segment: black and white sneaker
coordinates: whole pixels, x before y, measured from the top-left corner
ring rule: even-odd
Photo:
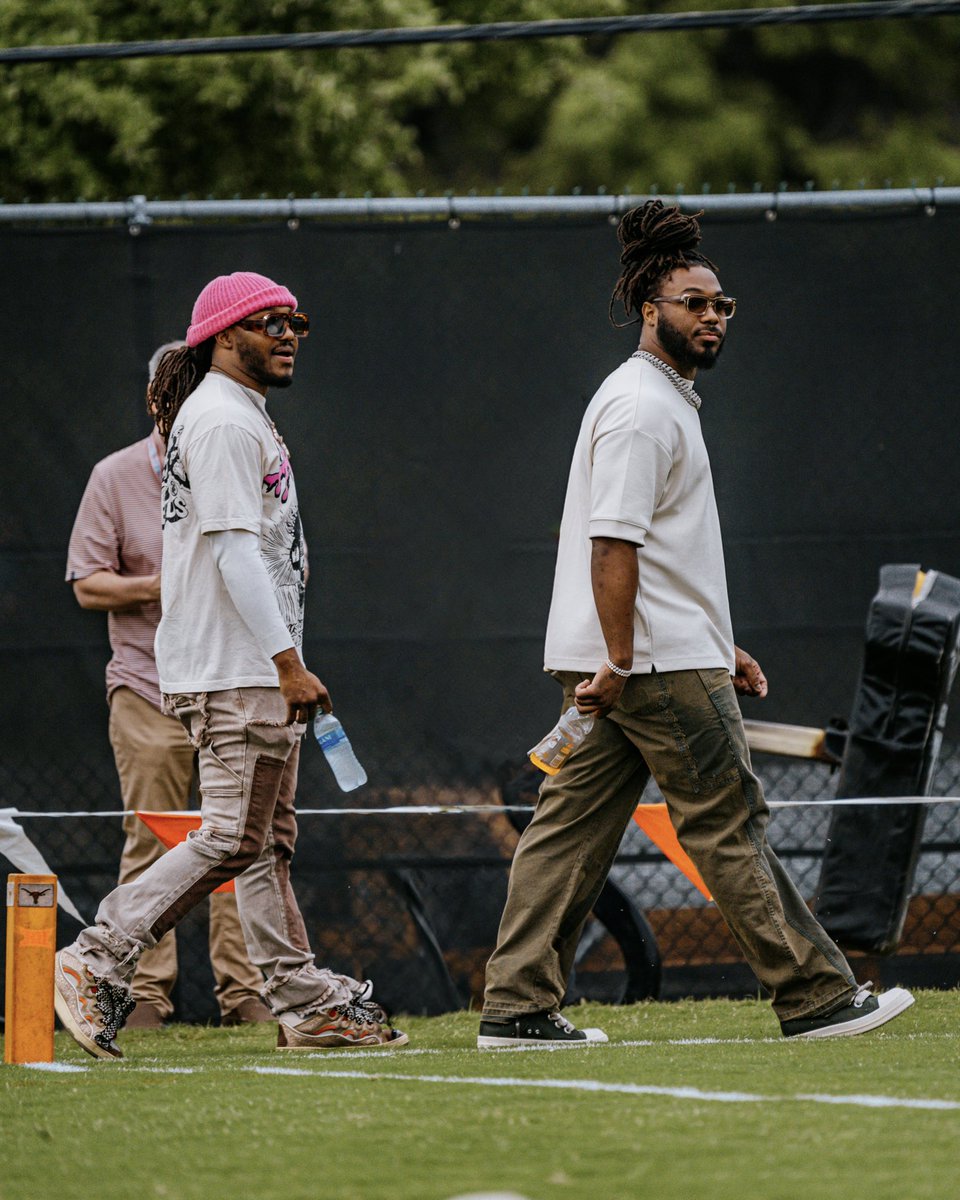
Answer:
[[[601,1030],[594,1028],[578,1029],[557,1011],[545,1011],[501,1020],[481,1020],[477,1043],[478,1049],[493,1049],[536,1046],[558,1047],[563,1046],[579,1046],[608,1043],[607,1035]]]
[[[66,1030],[82,1048],[96,1058],[118,1060],[124,1057],[115,1039],[136,1005],[128,989],[110,983],[107,979],[94,975],[84,961],[69,947],[58,951],[55,957],[54,1004],[56,1013]]]
[[[914,1003],[914,996],[905,989],[897,987],[876,996],[869,991],[872,985],[868,982],[860,987],[848,1004],[827,1015],[793,1019],[781,1022],[781,1029],[784,1037],[809,1039],[856,1035],[876,1029],[903,1012]]]
[[[390,1019],[390,1015],[385,1007],[373,999],[373,980],[367,979],[360,982],[357,988],[353,990],[350,1002],[353,1006],[365,1012],[373,1019],[383,1024],[387,1024]]]

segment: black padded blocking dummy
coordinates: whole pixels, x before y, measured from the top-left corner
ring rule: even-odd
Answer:
[[[867,618],[865,654],[837,788],[837,798],[915,796],[928,795],[935,772],[960,645],[960,580],[931,570],[923,574],[915,564],[898,564],[881,567],[879,591],[872,601]],[[925,804],[838,807],[833,811],[816,899],[816,913],[825,930],[844,948],[885,954],[896,948],[902,932],[927,811]]]

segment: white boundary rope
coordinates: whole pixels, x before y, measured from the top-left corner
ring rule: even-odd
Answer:
[[[296,810],[298,816],[447,815],[509,813],[532,813],[535,806],[514,806],[491,804],[471,805],[414,805],[377,808],[300,808]],[[878,797],[796,800],[783,801],[773,800],[767,802],[769,809],[842,807],[849,806],[876,806],[960,804],[960,796],[905,796],[901,797]],[[99,810],[48,812],[19,810],[15,808],[0,809],[0,815],[18,819],[35,818],[121,818],[132,814],[124,810]],[[180,815],[201,816],[200,810],[178,810]],[[163,810],[156,815],[177,815],[177,811]],[[155,810],[141,810],[149,813]]]

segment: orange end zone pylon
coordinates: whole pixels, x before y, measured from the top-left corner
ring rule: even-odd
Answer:
[[[201,818],[200,813],[186,812],[156,812],[135,810],[135,814],[168,849],[185,840],[189,832],[200,828]],[[233,879],[215,889],[216,893],[234,892],[235,888]]]
[[[57,877],[53,875],[11,874],[7,876],[6,909],[6,966],[4,1062],[9,1063],[50,1062],[54,1061],[54,960],[56,940],[57,898]]]
[[[633,819],[661,851],[668,858],[708,900],[712,900],[711,894],[693,863],[680,845],[668,813],[666,803],[637,805]]]

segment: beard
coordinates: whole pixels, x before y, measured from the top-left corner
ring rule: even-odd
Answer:
[[[271,369],[273,365],[270,355],[270,351],[259,351],[249,344],[239,343],[238,348],[238,356],[241,365],[246,374],[257,383],[265,387],[278,388],[284,388],[290,386],[293,381],[293,373],[274,373]]]
[[[715,365],[723,347],[723,340],[715,347],[697,346],[695,342],[671,323],[665,315],[661,312],[657,328],[657,337],[663,349],[667,351],[682,370],[709,370]]]

